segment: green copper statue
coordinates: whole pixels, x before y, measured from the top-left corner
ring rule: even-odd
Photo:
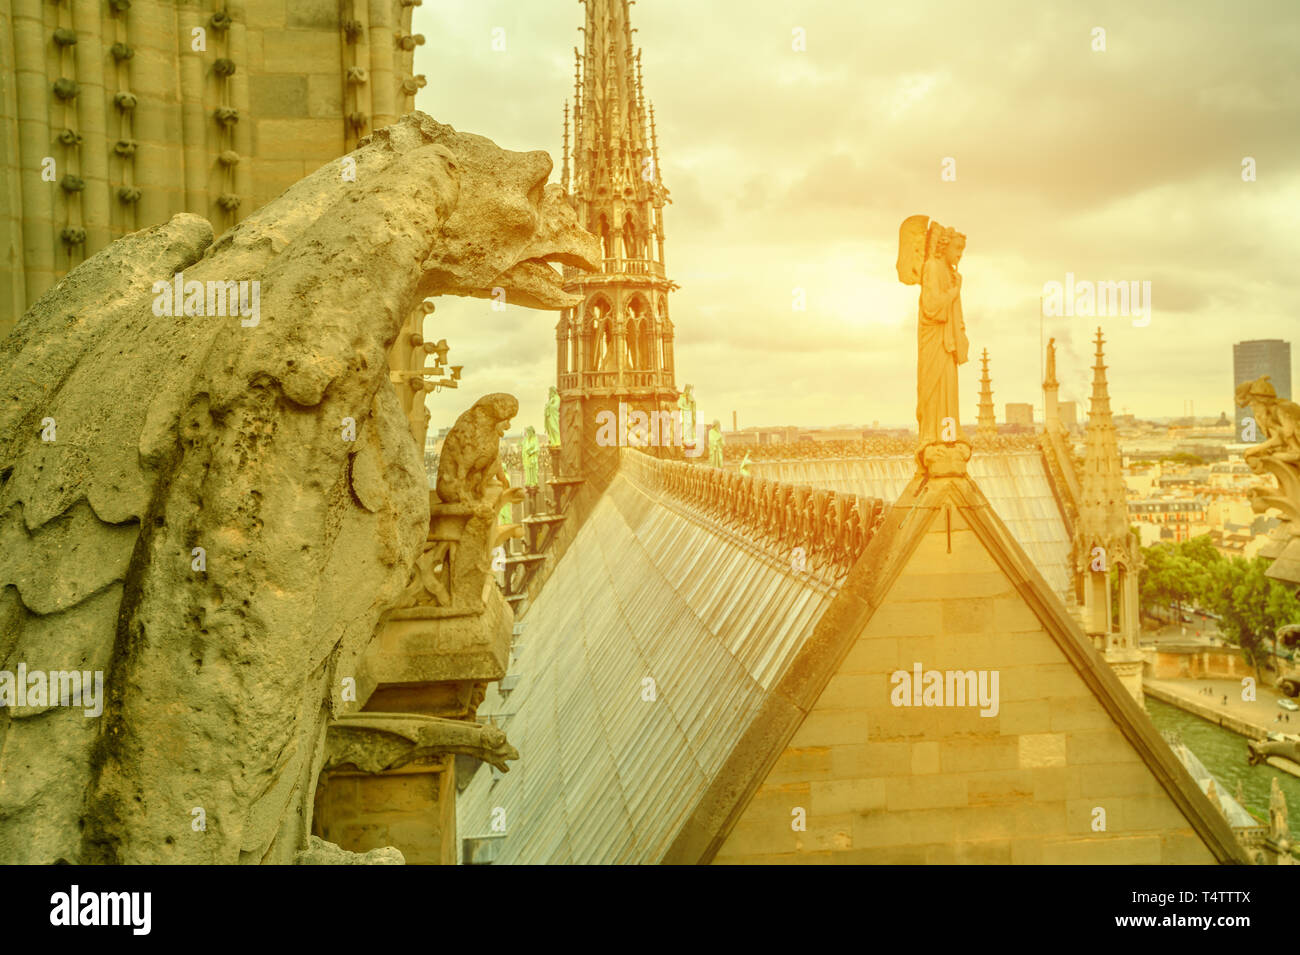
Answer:
[[[558,389],[551,385],[544,413],[544,421],[550,447],[555,448],[560,447],[560,437],[559,416],[561,400]]]
[[[715,420],[710,428],[708,437],[709,445],[709,461],[711,467],[723,468],[723,450],[724,440],[719,421]]]
[[[680,413],[681,425],[683,432],[683,443],[695,444],[696,410],[696,403],[693,393],[693,388],[692,384],[686,384],[677,402]]]
[[[521,447],[525,486],[530,488],[538,486],[539,480],[538,460],[539,458],[540,444],[538,436],[533,426],[529,425],[525,428],[525,432]]]

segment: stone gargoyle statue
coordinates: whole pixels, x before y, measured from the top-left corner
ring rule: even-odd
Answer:
[[[1275,510],[1281,517],[1282,525],[1274,529],[1260,555],[1274,560],[1266,574],[1293,584],[1300,584],[1300,405],[1278,396],[1268,375],[1238,385],[1234,401],[1239,408],[1251,407],[1253,417],[1243,422],[1243,439],[1249,441],[1264,438],[1244,453],[1243,458],[1255,473],[1273,475],[1278,488],[1252,488],[1250,492],[1252,508],[1257,514]]]
[[[1247,740],[1248,753],[1247,757],[1248,765],[1255,766],[1266,762],[1269,757],[1281,757],[1296,763],[1300,765],[1300,740],[1266,739],[1264,740]]]
[[[1238,407],[1251,407],[1258,430],[1266,439],[1248,450],[1244,455],[1245,459],[1277,458],[1286,463],[1294,464],[1300,461],[1300,405],[1278,396],[1269,376],[1265,376],[1240,384],[1235,391],[1235,402]]]
[[[500,443],[519,407],[516,397],[505,393],[492,393],[477,400],[472,407],[459,416],[445,438],[439,462],[431,532],[418,557],[412,578],[396,607],[401,610],[424,608],[433,610],[474,612],[482,609],[484,591],[491,568],[491,551],[507,538],[524,536],[522,525],[498,525],[499,509],[524,497],[524,489],[510,487],[508,474],[500,457]],[[438,533],[450,526],[456,528],[447,534]]]
[[[491,482],[495,481],[502,487],[509,487],[509,479],[500,457],[500,442],[512,419],[518,412],[518,401],[511,394],[495,393],[482,397],[457,419],[444,440],[436,484],[438,499],[447,504],[481,505],[495,510],[496,500],[488,501]]]
[[[368,713],[347,714],[331,725],[323,769],[351,766],[368,773],[386,772],[412,763],[454,754],[474,756],[506,773],[509,769],[506,760],[517,760],[520,754],[508,743],[505,733],[496,726],[416,714]]]
[[[341,704],[338,685],[406,585],[429,528],[428,480],[388,374],[387,354],[404,319],[427,297],[445,294],[487,297],[500,288],[513,304],[549,309],[573,306],[552,261],[590,270],[600,259],[599,243],[579,226],[559,187],[546,185],[552,164],[544,152],[517,153],[415,113],[363,140],[353,154],[355,177],[343,177],[339,161],[322,167],[215,240],[209,222],[192,214],[125,236],[73,270],[36,303],[0,347],[0,672],[103,674],[102,712],[34,691],[0,709],[0,863],[288,863],[307,846],[312,802],[328,721]]]

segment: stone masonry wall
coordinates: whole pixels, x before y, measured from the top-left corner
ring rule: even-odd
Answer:
[[[425,38],[411,34],[412,10],[421,0],[0,0],[0,39],[0,76],[0,339],[21,314],[68,271],[118,237],[189,211],[207,218],[218,234],[323,164],[353,149],[358,139],[408,113],[425,78],[412,75],[414,50]]]
[[[408,864],[455,865],[456,860],[454,776],[453,757],[448,757],[431,766],[406,767],[386,773],[372,774],[342,771],[329,773],[318,788],[314,816],[314,834],[349,851],[363,853],[372,849],[397,846]]]
[[[794,862],[1043,864],[1064,863],[1210,863],[1212,855],[960,514],[954,511],[950,554],[942,520],[925,538],[718,852],[716,863]],[[925,669],[999,670],[1000,709],[996,716],[981,717],[978,708],[892,706],[890,674],[917,662]],[[806,810],[806,832],[791,829],[796,807]],[[1106,831],[1093,832],[1094,808],[1106,810]]]

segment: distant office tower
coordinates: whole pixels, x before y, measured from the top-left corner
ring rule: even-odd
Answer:
[[[1006,403],[1005,408],[1005,419],[1007,424],[1013,426],[1021,426],[1032,429],[1034,421],[1033,416],[1033,405],[1029,403]]]
[[[1058,416],[1063,426],[1068,430],[1074,429],[1078,425],[1077,403],[1073,401],[1058,402]]]
[[[1264,339],[1240,342],[1233,345],[1234,383],[1234,399],[1236,387],[1245,382],[1255,379],[1262,375],[1269,375],[1278,396],[1285,399],[1291,399],[1291,343],[1278,339]],[[1243,419],[1251,414],[1249,408],[1235,408],[1235,423],[1237,434],[1241,436]]]

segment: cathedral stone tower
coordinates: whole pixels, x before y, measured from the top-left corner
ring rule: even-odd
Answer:
[[[1129,529],[1126,496],[1121,470],[1121,463],[1110,407],[1101,329],[1097,330],[1093,387],[1086,439],[1075,550],[1075,566],[1083,613],[1084,628],[1132,694],[1140,700],[1142,659],[1138,646],[1139,629],[1138,582],[1140,555]],[[1117,571],[1118,615],[1112,614],[1112,566]]]
[[[589,491],[603,487],[617,467],[617,444],[626,433],[625,416],[676,410],[677,393],[673,362],[673,327],[668,314],[668,293],[677,287],[665,274],[663,208],[670,198],[661,181],[653,111],[643,97],[639,51],[633,51],[628,0],[585,0],[585,52],[575,51],[575,101],[571,116],[566,104],[562,184],[573,196],[580,222],[603,241],[603,264],[598,274],[566,270],[565,288],[585,298],[578,307],[564,311],[557,326],[557,382],[561,398],[562,472],[587,479]],[[601,412],[610,412],[617,423],[617,440],[611,440],[610,418]],[[658,445],[669,445],[663,428],[658,428]]]
[[[35,300],[73,268],[117,238],[188,211],[208,219],[218,235],[315,169],[353,149],[360,138],[408,113],[426,78],[412,73],[414,52],[426,39],[411,32],[413,10],[422,0],[93,0],[0,0],[0,339]]]

